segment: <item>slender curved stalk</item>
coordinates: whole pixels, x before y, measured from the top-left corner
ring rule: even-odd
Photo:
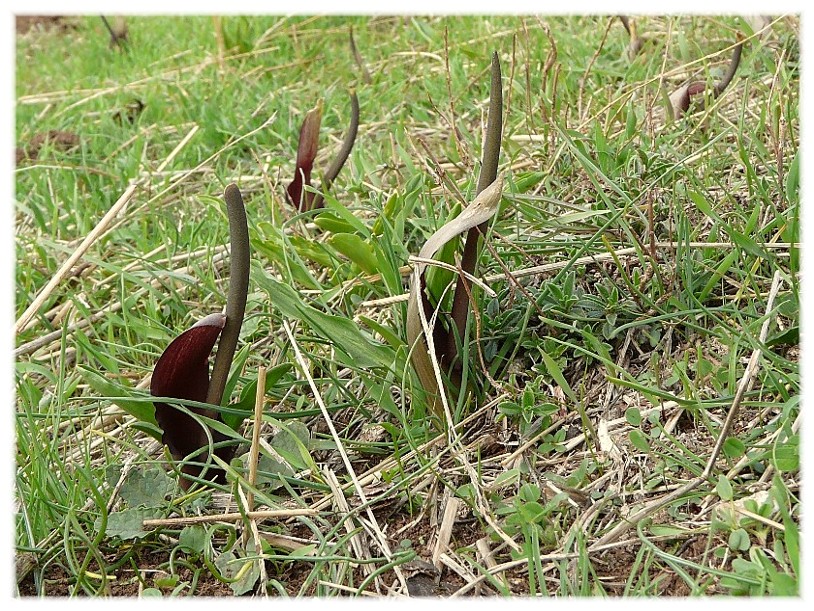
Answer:
[[[348,132],[336,157],[324,175],[320,187],[320,191],[315,196],[311,205],[311,209],[321,208],[323,204],[323,193],[328,190],[346,162],[353,148],[358,131],[360,113],[358,99],[355,90],[350,90],[351,106],[351,120]]]
[[[502,76],[498,53],[495,51],[492,56],[491,71],[490,98],[481,169],[476,189],[476,196],[496,180],[502,138],[503,114]],[[459,275],[454,295],[451,316],[459,337],[463,337],[469,311],[468,288],[463,285],[467,282],[463,275]],[[462,270],[470,274],[474,273],[478,255],[479,236],[488,229],[488,221],[468,231],[461,264]],[[449,332],[444,350],[444,360],[447,365],[451,364],[457,355],[457,346],[455,332]]]
[[[490,92],[490,103],[487,120],[487,126],[482,159],[482,165],[476,190],[476,196],[479,194],[496,180],[501,146],[503,120],[502,113],[503,101],[501,68],[498,54],[495,50],[492,57]]]
[[[235,184],[228,184],[224,193],[229,223],[231,248],[229,289],[226,308],[226,322],[219,341],[207,396],[207,403],[220,406],[237,343],[245,312],[248,290],[250,262],[250,250],[247,221],[242,195]]]
[[[739,34],[738,36],[738,44],[735,46],[730,64],[727,71],[722,80],[715,84],[714,87],[715,97],[719,96],[730,83],[736,74],[740,62],[743,44],[743,40]]]
[[[628,34],[632,39],[633,35],[633,34],[631,30],[629,19],[626,15],[618,15],[618,17],[621,22],[626,30]]]
[[[680,118],[690,110],[691,102],[691,98],[707,90],[705,81],[696,81],[684,85],[674,92],[669,96],[668,115],[676,119]],[[742,36],[738,35],[737,42],[733,50],[733,55],[726,73],[722,79],[713,85],[712,90],[712,99],[716,98],[720,96],[733,79],[738,69],[741,57],[744,40]],[[703,108],[703,101],[699,108]]]

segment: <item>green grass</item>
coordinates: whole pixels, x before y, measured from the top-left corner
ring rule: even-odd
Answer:
[[[636,18],[639,33],[654,40],[632,62],[623,57],[628,38],[619,21],[593,17],[223,17],[225,56],[219,61],[212,17],[129,18],[129,51],[111,50],[101,19],[72,18],[73,28],[17,35],[17,147],[52,129],[79,136],[75,149],[49,144],[16,168],[16,318],[20,315],[131,183],[139,181],[133,199],[16,337],[16,544],[18,561],[33,562],[16,586],[22,595],[229,595],[250,592],[295,596],[403,593],[416,558],[431,562],[448,498],[462,503],[441,562],[441,592],[610,596],[799,594],[799,187],[799,18],[783,17],[763,41],[749,37],[735,82],[709,108],[672,123],[665,118],[660,82],[668,93],[687,80],[719,77],[737,33],[751,36],[751,27],[736,17]],[[151,405],[143,383],[171,338],[226,303],[228,227],[221,193],[228,182],[237,182],[246,200],[253,251],[250,291],[232,400],[248,406],[259,366],[290,364],[267,390],[258,481],[253,489],[257,509],[315,508],[319,514],[257,524],[262,543],[256,548],[250,522],[142,528],[141,519],[245,511],[250,418],[226,487],[182,495],[159,443],[130,412]],[[410,363],[405,337],[406,301],[385,301],[407,291],[409,257],[474,195],[488,101],[489,61],[496,49],[503,65],[505,126],[500,166],[508,186],[478,268],[497,296],[476,295],[479,304],[463,348],[465,385],[452,407],[455,433],[440,434]],[[347,127],[352,86],[362,108],[359,138],[322,209],[298,215],[286,200],[303,113],[324,99],[318,169],[327,166]],[[349,25],[372,79],[365,84],[348,46]],[[736,414],[717,462],[707,465],[729,413]],[[665,504],[623,531],[624,518],[661,499]],[[749,389],[737,396],[753,351],[762,351]],[[137,99],[145,107],[131,122],[120,117]],[[443,287],[453,275],[434,269],[430,284]]]

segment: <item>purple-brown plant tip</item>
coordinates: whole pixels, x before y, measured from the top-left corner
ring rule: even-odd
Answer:
[[[689,108],[690,100],[689,85],[684,85],[669,96],[669,102],[671,106],[673,118],[677,120],[685,114]]]
[[[617,15],[631,39],[625,53],[628,60],[631,62],[642,49],[647,39],[638,35],[635,22],[629,20],[629,18],[625,15]]]
[[[300,212],[309,210],[315,194],[305,190],[305,186],[311,186],[311,174],[317,154],[322,111],[322,101],[320,100],[315,108],[309,110],[305,117],[300,131],[294,179],[287,188],[287,192],[292,204],[296,206]]]
[[[691,105],[699,109],[704,107],[704,101],[701,96],[708,86],[704,81],[694,81],[681,87],[669,96],[669,100],[674,119],[679,119],[690,110]],[[719,97],[733,79],[739,66],[744,40],[742,36],[738,33],[738,42],[733,49],[733,54],[728,68],[723,78],[712,86],[711,99]],[[700,103],[692,99],[697,95]]]
[[[153,371],[150,391],[153,396],[205,402],[209,385],[209,357],[226,321],[226,315],[217,313],[205,317],[172,341],[159,359]],[[191,416],[175,406],[157,400],[154,404],[156,421],[163,430],[162,440],[175,460],[180,461],[209,445],[207,434],[202,425]],[[219,414],[214,410],[190,407],[189,411],[208,418],[219,419]],[[201,466],[186,463],[181,469],[182,473],[193,476],[200,476]],[[209,468],[210,477],[224,477],[221,469]],[[188,489],[192,481],[182,476],[180,483],[183,489]],[[212,430],[211,435],[214,442],[224,441],[224,437]],[[206,462],[206,455],[191,458],[196,462]]]

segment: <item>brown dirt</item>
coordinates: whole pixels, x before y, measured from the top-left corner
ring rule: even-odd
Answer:
[[[15,23],[17,34],[25,34],[34,29],[39,29],[43,30],[56,28],[61,31],[65,31],[77,28],[70,18],[63,16],[41,16],[17,16]]]
[[[112,574],[105,592],[99,593],[109,596],[127,597],[138,596],[140,588],[140,581],[144,581],[141,588],[156,587],[155,578],[159,572],[158,567],[166,566],[168,555],[166,551],[156,552],[146,549],[141,549],[132,560],[138,567],[137,573],[130,563],[124,564],[116,573]],[[84,590],[74,591],[75,579],[62,565],[51,564],[41,576],[43,582],[42,595],[47,597],[77,595],[86,596]],[[205,568],[200,574],[194,596],[233,596],[232,592],[228,585],[218,581]],[[31,597],[38,596],[33,571],[18,583],[18,592],[20,597]],[[193,571],[185,567],[179,567],[177,575],[179,582],[193,582]],[[111,563],[116,561],[117,553],[111,553],[109,559]],[[166,595],[171,592],[172,588],[159,588]],[[91,572],[96,572],[93,561],[87,569]]]
[[[55,130],[48,130],[50,131],[36,134],[32,137],[27,146],[16,148],[16,161],[17,165],[26,160],[36,160],[43,146],[48,142],[56,149],[63,151],[68,151],[74,149],[80,145],[80,139],[77,134],[70,132]]]

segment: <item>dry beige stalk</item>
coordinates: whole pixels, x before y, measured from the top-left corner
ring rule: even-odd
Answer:
[[[565,260],[511,271],[513,278],[521,278],[559,270],[571,266],[578,266],[594,264],[617,258],[636,256],[639,250],[635,247],[627,247],[610,252],[603,252],[578,258],[573,261]],[[655,247],[667,250],[674,250],[680,247],[688,248],[734,249],[738,246],[730,242],[696,242],[684,243],[660,241],[655,243]],[[372,308],[385,306],[410,300],[410,292],[389,297],[364,301],[359,305],[363,308]],[[782,242],[768,242],[757,245],[768,250],[785,250],[796,249],[800,247],[800,243]],[[483,286],[506,279],[506,273],[495,273],[483,277],[480,281]],[[378,277],[369,277],[365,279],[371,282],[378,281]],[[360,280],[354,279],[347,283],[348,285],[357,284]],[[780,253],[776,256],[781,256],[787,253]],[[399,272],[404,273],[404,267]]]
[[[431,406],[434,412],[440,416],[439,395],[443,384],[432,337],[432,330],[426,320],[422,321],[428,315],[424,293],[424,274],[427,264],[419,261],[413,269],[407,317],[407,334],[408,344],[411,348],[411,360],[424,389],[430,398]],[[502,173],[492,184],[478,195],[472,203],[457,217],[443,226],[430,237],[421,249],[418,256],[419,260],[431,259],[445,244],[455,237],[489,220],[497,212],[502,194],[504,179]],[[450,414],[446,414],[448,423],[452,422]],[[446,401],[441,399],[447,412]]]
[[[263,407],[265,394],[266,376],[266,369],[263,365],[258,367],[254,420],[252,432],[252,440],[249,457],[249,471],[248,480],[251,488],[256,488],[257,472],[259,459],[260,441],[260,431],[262,424]],[[246,506],[248,511],[254,511],[254,493],[250,490],[248,493]]]
[[[455,497],[450,497],[447,502],[433,552],[432,562],[439,570],[441,567],[440,557],[442,553],[446,552],[450,542],[453,528],[456,520],[459,504],[459,500]]]
[[[34,316],[60,283],[64,280],[73,267],[96,241],[103,236],[115,217],[121,212],[130,200],[140,183],[136,182],[130,185],[78,247],[64,263],[15,323],[15,334],[20,333]]]
[[[15,327],[15,334],[19,334],[22,330],[27,328],[30,321],[57,287],[68,275],[76,264],[94,243],[115,227],[114,220],[125,207],[132,197],[136,190],[146,179],[140,178],[132,183],[91,231],[82,241],[77,248],[54,275],[16,322]],[[178,144],[160,165],[157,170],[162,171],[178,154],[192,138],[199,128],[196,124]]]
[[[326,467],[322,470],[326,482],[331,490],[339,515],[343,518],[345,530],[351,537],[350,542],[356,557],[362,559],[366,559],[371,557],[369,548],[362,536],[362,531],[352,534],[355,529],[351,514],[351,510],[343,493],[338,480],[333,470]],[[366,575],[370,575],[376,569],[372,564],[366,563],[361,565]],[[355,563],[351,563],[352,567],[359,566]]]
[[[364,506],[369,520],[369,528],[374,534],[378,545],[388,562],[392,562],[393,558],[387,539],[381,530],[345,449],[341,438],[337,432],[330,414],[314,381],[294,335],[287,321],[283,320],[283,327],[293,349],[295,358],[312,391],[347,471],[357,495]],[[403,589],[408,589],[404,576],[398,566],[394,566],[393,569]]]
[[[220,514],[159,519],[147,519],[142,522],[143,528],[148,529],[163,527],[172,528],[183,527],[191,525],[221,522],[237,522],[243,519],[244,515],[238,512]],[[269,510],[247,512],[245,516],[252,520],[276,519],[280,520],[300,516],[316,516],[319,512],[313,509],[303,508],[301,509]]]

